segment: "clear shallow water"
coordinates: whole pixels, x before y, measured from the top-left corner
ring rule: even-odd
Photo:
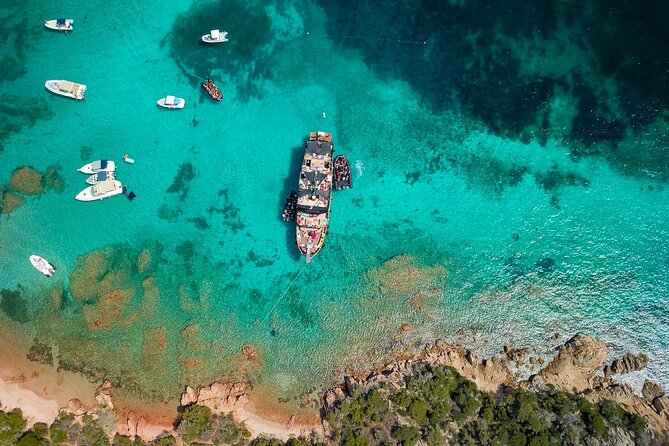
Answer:
[[[477,2],[446,6],[431,13],[400,5],[381,13],[371,2],[352,6],[294,1],[273,3],[194,3],[61,5],[61,9],[4,7],[7,41],[1,55],[14,61],[2,74],[0,89],[11,98],[1,130],[0,183],[7,183],[15,167],[60,165],[65,191],[46,191],[0,221],[0,287],[6,291],[0,303],[6,333],[19,323],[39,341],[56,347],[61,366],[108,378],[149,398],[174,399],[184,383],[201,384],[229,371],[292,396],[329,380],[333,368],[365,364],[373,354],[413,342],[460,338],[489,353],[508,343],[551,349],[553,333],[586,333],[602,338],[617,351],[645,351],[651,358],[648,375],[668,385],[668,280],[667,91],[646,92],[623,65],[612,63],[599,45],[602,30],[585,32],[594,16],[575,17],[552,5],[523,17],[471,13]],[[283,199],[295,185],[304,138],[313,130],[332,131],[336,149],[357,165],[353,190],[335,193],[330,231],[324,251],[306,268],[294,247],[294,228],[279,220]],[[76,168],[99,157],[117,160],[119,179],[139,196],[133,203],[121,198],[82,204],[72,199],[86,184]],[[42,88],[45,79],[63,78],[88,84],[87,100],[79,103],[51,95]],[[75,32],[63,35],[40,30],[43,18],[75,14]],[[26,258],[36,252],[58,265],[58,275],[49,282],[33,270]],[[198,44],[199,36],[215,26],[230,32],[230,43],[212,47]],[[211,74],[226,98],[219,105],[203,95],[197,80]],[[159,110],[154,102],[168,93],[186,98],[187,107],[179,111]],[[666,85],[645,51],[630,51],[656,84]],[[637,16],[614,18],[611,27],[635,29]],[[258,348],[260,363],[247,361],[240,348],[247,343]],[[637,43],[652,52],[652,22]],[[62,281],[66,291],[54,306],[50,287]],[[499,21],[498,35],[490,37],[488,24]],[[121,162],[125,152],[138,161],[133,166]],[[410,322],[412,331],[401,334],[400,323]],[[589,15],[602,8],[594,2]]]

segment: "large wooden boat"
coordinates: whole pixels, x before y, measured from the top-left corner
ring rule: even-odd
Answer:
[[[296,240],[299,251],[306,256],[307,264],[321,249],[328,231],[333,174],[333,147],[331,134],[322,132],[311,132],[309,140],[305,143],[305,148],[298,186],[298,191],[296,225]]]

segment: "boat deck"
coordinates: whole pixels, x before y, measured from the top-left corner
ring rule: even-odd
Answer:
[[[305,150],[298,184],[296,226],[296,242],[301,253],[307,256],[307,261],[321,249],[326,235],[329,222],[329,215],[333,181],[333,147],[331,134],[320,132],[311,132],[309,140],[305,143]]]

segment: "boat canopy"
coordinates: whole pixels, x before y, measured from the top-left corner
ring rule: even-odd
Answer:
[[[114,181],[112,180],[106,180],[106,181],[98,183],[93,186],[94,187],[94,191],[96,195],[102,194],[110,192],[114,190],[116,186]]]
[[[307,180],[310,184],[314,184],[315,185],[320,183],[329,176],[321,172],[315,171],[304,171],[306,172],[302,172],[303,178]]]
[[[74,87],[74,83],[69,81],[64,80],[60,82],[58,89],[61,91],[66,92],[70,92],[72,91]]]
[[[98,173],[97,172],[96,177],[97,181],[100,181],[98,182],[104,181],[108,179],[108,174],[106,171],[102,171]]]
[[[210,36],[212,40],[218,40],[219,38],[219,30],[217,29],[210,31]]]
[[[305,150],[306,152],[318,155],[327,154],[332,154],[332,144],[325,141],[310,140],[307,141]]]
[[[106,160],[99,160],[91,163],[91,166],[93,170],[97,170],[106,169],[108,164],[108,161]]]
[[[297,207],[297,211],[312,215],[315,215],[327,213],[328,209],[327,207],[319,206],[314,206],[298,205]]]
[[[57,25],[62,26],[66,24],[66,19],[64,18],[59,18],[56,20],[57,24]]]
[[[166,105],[173,105],[177,103],[179,102],[177,101],[175,101],[175,96],[167,96],[165,102]]]
[[[298,198],[309,197],[314,197],[318,199],[322,200],[327,203],[330,197],[331,191],[327,190],[305,189],[299,188]]]

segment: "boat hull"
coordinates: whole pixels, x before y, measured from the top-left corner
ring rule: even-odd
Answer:
[[[158,105],[164,108],[171,109],[180,109],[184,108],[185,104],[185,100],[182,98],[177,98],[179,99],[179,103],[175,104],[167,104],[166,102],[166,98],[162,98],[157,101],[157,105]]]
[[[33,267],[46,276],[50,277],[56,272],[56,268],[45,259],[39,256],[35,255],[31,255],[29,259]]]
[[[104,171],[108,174],[103,178],[101,178],[100,172],[91,175],[86,179],[86,183],[92,185],[93,185],[100,182],[106,181],[109,179],[114,179],[114,175],[113,172],[108,172]]]
[[[96,194],[95,189],[96,185],[88,187],[75,196],[76,200],[85,202],[92,201],[100,200],[106,198],[118,195],[123,193],[123,187],[120,181],[114,180],[114,189],[110,191],[106,192],[102,194]]]
[[[211,34],[211,33],[203,35],[200,39],[205,43],[211,44],[227,42],[228,41],[227,32],[223,31],[218,33],[218,37],[217,38],[213,38]]]
[[[298,193],[296,223],[296,242],[298,249],[302,255],[306,256],[307,264],[317,254],[321,251],[328,231],[329,223],[333,181],[333,163],[332,156],[334,149],[331,135],[323,132],[312,132],[306,144],[298,186]]]
[[[53,20],[46,20],[44,24],[46,28],[51,30],[65,32],[73,30],[73,25],[74,19],[65,19],[65,25],[58,25],[57,18]]]
[[[60,80],[47,80],[45,83],[45,88],[54,94],[70,98],[77,100],[81,100],[85,99],[85,93],[87,86],[83,84],[72,83],[77,87],[74,91],[63,91],[59,89],[59,84],[66,81]]]
[[[209,94],[211,98],[219,102],[223,100],[222,94],[216,85],[212,83],[208,84],[204,82],[201,84],[204,90]]]
[[[334,190],[339,190],[348,189],[352,188],[352,182],[350,169],[350,165],[347,159],[344,155],[338,155],[334,161],[335,168],[334,177]]]
[[[78,169],[79,172],[90,175],[103,171],[107,172],[111,172],[115,171],[115,161],[107,161],[107,166],[104,168],[95,169],[93,166],[94,162],[85,165]]]

